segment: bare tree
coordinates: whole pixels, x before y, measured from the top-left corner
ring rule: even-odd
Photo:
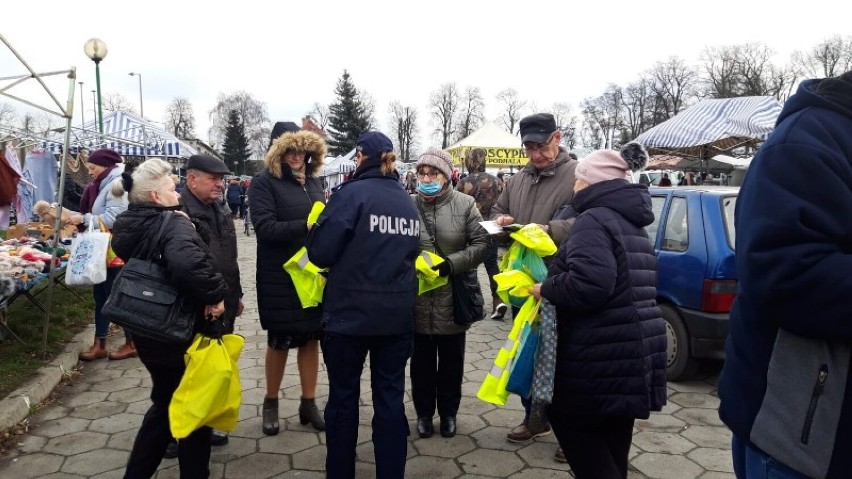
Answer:
[[[468,86],[460,102],[460,106],[456,123],[458,126],[456,141],[460,140],[467,137],[481,125],[484,119],[483,111],[485,106],[484,99],[478,87],[472,87]]]
[[[222,93],[218,95],[216,104],[209,114],[211,124],[208,133],[211,144],[220,148],[224,145],[225,132],[228,125],[229,110],[236,110],[245,128],[245,133],[249,141],[253,159],[258,160],[263,158],[271,131],[269,127],[270,121],[265,103],[254,98],[250,93],[241,90],[228,95]]]
[[[653,96],[651,92],[650,81],[647,77],[642,76],[639,80],[628,85],[623,91],[623,123],[626,133],[630,140],[634,139],[640,134],[653,125],[652,104],[653,106]]]
[[[795,51],[791,60],[798,74],[806,78],[820,78],[837,76],[852,69],[852,36],[833,35],[806,52]]]
[[[358,90],[358,97],[364,110],[364,114],[368,121],[368,130],[377,129],[379,128],[379,123],[376,114],[376,100],[367,92],[363,90]]]
[[[552,105],[550,112],[554,117],[558,129],[561,133],[562,137],[562,143],[567,149],[572,149],[577,145],[577,141],[580,133],[577,127],[578,119],[573,113],[571,106],[567,103],[561,102],[557,102]]]
[[[58,116],[42,111],[35,112],[26,112],[20,117],[20,121],[17,128],[22,131],[25,135],[30,135],[43,137],[47,135],[49,131],[59,127],[62,122]]]
[[[457,87],[455,83],[447,83],[440,86],[437,91],[431,92],[429,105],[430,114],[436,126],[435,132],[441,139],[441,149],[446,148],[457,129],[455,122],[460,105],[460,95]]]
[[[6,102],[0,102],[0,127],[4,126],[9,127],[13,126],[16,121],[17,117],[17,113],[15,108],[13,104]]]
[[[714,98],[728,98],[744,96],[773,96],[783,101],[790,93],[797,77],[794,68],[775,66],[770,59],[774,53],[768,46],[760,43],[747,43],[705,49],[702,54],[704,77],[703,82],[705,89],[704,94]]]
[[[111,112],[119,111],[132,113],[133,114],[137,114],[134,103],[121,94],[119,93],[110,93],[102,96],[102,107],[104,111]]]
[[[618,142],[614,141],[616,134],[623,128],[622,111],[624,103],[622,89],[614,84],[610,84],[602,95],[598,97],[585,99],[581,103],[583,117],[588,128],[595,133],[594,138],[595,143],[599,144],[598,138],[602,139],[604,146],[612,147]]]
[[[648,73],[649,77],[651,90],[654,96],[654,123],[657,124],[668,119],[677,114],[687,106],[691,100],[695,98],[698,79],[698,74],[694,69],[686,65],[682,59],[674,56],[663,62],[657,62]]]
[[[315,102],[311,110],[308,114],[314,122],[318,126],[324,131],[325,131],[329,123],[330,113],[328,106]]]
[[[396,140],[396,146],[400,159],[405,162],[411,161],[412,156],[412,151],[415,146],[418,134],[417,117],[417,112],[416,108],[408,106],[404,106],[398,101],[393,101],[389,107],[390,116],[389,123],[389,128]]]
[[[195,120],[192,106],[188,99],[183,97],[176,97],[170,102],[166,108],[165,121],[166,129],[172,132],[176,137],[186,139],[195,138]]]
[[[497,93],[496,98],[501,105],[503,110],[498,120],[507,128],[510,133],[517,133],[516,127],[520,120],[526,107],[527,102],[518,98],[518,92],[512,88],[507,88]]]

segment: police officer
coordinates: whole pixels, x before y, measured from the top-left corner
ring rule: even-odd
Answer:
[[[324,299],[323,319],[325,330],[322,349],[330,386],[329,398],[325,411],[327,450],[326,469],[328,478],[354,478],[359,418],[360,379],[366,355],[370,354],[374,414],[372,423],[377,478],[404,478],[407,449],[408,425],[404,409],[405,367],[412,351],[413,331],[413,310],[418,288],[414,265],[419,249],[420,225],[418,211],[399,182],[394,163],[393,146],[389,138],[378,132],[366,132],[358,138],[356,152],[357,167],[350,181],[340,186],[330,199],[325,210],[307,237],[306,247],[311,261],[318,266],[330,268]]]

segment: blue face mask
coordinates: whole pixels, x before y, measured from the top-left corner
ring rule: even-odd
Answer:
[[[427,196],[432,196],[438,193],[442,188],[441,182],[434,181],[434,182],[427,183],[417,182],[417,188],[419,192]]]

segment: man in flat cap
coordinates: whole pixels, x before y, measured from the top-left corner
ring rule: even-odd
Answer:
[[[579,161],[570,157],[568,151],[560,145],[561,133],[558,129],[553,115],[546,113],[537,113],[521,119],[519,127],[523,146],[529,161],[520,171],[509,179],[496,203],[491,208],[491,218],[501,226],[513,224],[538,224],[559,246],[568,236],[574,219],[558,219],[553,216],[559,208],[572,202],[575,179],[574,173]],[[551,429],[542,411],[536,411],[531,421],[531,400],[521,399],[525,409],[525,419],[507,435],[508,441],[522,443],[542,435],[550,434]],[[561,450],[556,451],[556,460],[566,462]]]
[[[228,286],[228,294],[225,299],[225,313],[222,317],[225,324],[225,333],[233,333],[235,318],[241,315],[243,310],[242,291],[240,280],[240,273],[237,261],[237,241],[234,222],[223,208],[222,201],[225,189],[224,176],[231,173],[223,161],[215,157],[207,155],[192,155],[186,164],[187,178],[186,186],[181,193],[180,198],[182,209],[190,218],[204,242],[208,245],[215,267],[224,277]],[[212,445],[223,445],[228,443],[228,435],[214,430]],[[175,443],[167,452],[167,456],[176,452]]]

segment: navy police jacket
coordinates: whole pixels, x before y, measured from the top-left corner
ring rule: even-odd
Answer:
[[[359,336],[396,335],[413,332],[414,326],[413,313],[417,290],[417,282],[414,263],[419,251],[420,225],[417,209],[399,182],[396,174],[382,176],[377,167],[367,169],[355,179],[343,184],[331,197],[324,211],[307,237],[306,246],[311,262],[320,267],[330,268],[324,295],[323,323],[327,332]]]

